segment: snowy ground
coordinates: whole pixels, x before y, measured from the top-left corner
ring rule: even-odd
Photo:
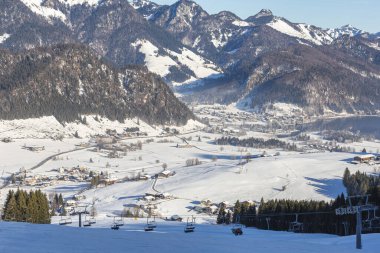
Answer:
[[[79,192],[87,198],[78,204],[94,203],[97,213],[97,224],[88,229],[75,228],[78,217],[73,217],[72,227],[62,227],[57,225],[43,226],[23,224],[0,223],[0,253],[6,249],[10,252],[25,252],[26,247],[32,252],[68,252],[99,252],[107,249],[116,252],[163,252],[169,250],[176,252],[274,252],[322,252],[328,250],[354,252],[354,237],[339,237],[328,235],[309,235],[262,231],[247,228],[243,237],[236,237],[231,234],[230,227],[210,225],[215,223],[215,216],[197,212],[192,209],[207,199],[215,203],[226,201],[232,204],[237,200],[258,202],[261,198],[272,199],[276,198],[330,200],[345,191],[341,179],[346,166],[353,172],[358,170],[371,173],[380,168],[379,164],[369,165],[365,164],[357,165],[351,163],[355,153],[316,152],[310,153],[290,152],[272,149],[257,149],[214,145],[213,140],[222,136],[222,133],[210,133],[200,130],[202,125],[192,121],[187,126],[179,128],[180,136],[161,136],[163,126],[150,126],[133,118],[123,124],[103,119],[97,121],[91,114],[87,119],[88,124],[73,123],[63,126],[51,117],[37,119],[13,121],[0,121],[0,139],[11,137],[13,142],[8,143],[0,142],[0,185],[4,184],[4,179],[23,168],[29,170],[48,157],[64,151],[72,151],[46,163],[26,174],[30,176],[56,176],[60,174],[57,168],[87,167],[92,171],[109,173],[114,178],[121,179],[141,172],[152,176],[162,171],[162,164],[166,163],[170,171],[177,172],[173,177],[159,179],[153,188],[155,180],[120,182],[109,186],[86,190],[89,182],[59,181],[49,187],[39,187],[45,193],[62,193],[67,200]],[[128,152],[125,157],[109,159],[106,152],[95,152],[91,149],[76,150],[78,144],[89,141],[90,136],[96,133],[104,134],[107,129],[114,129],[121,133],[125,127],[139,127],[150,137],[124,139],[124,143],[135,143],[139,140],[143,142],[142,150]],[[143,233],[144,221],[128,220],[120,231],[110,231],[114,216],[118,216],[126,208],[150,204],[157,207],[154,211],[161,217],[179,215],[185,219],[194,215],[199,224],[194,234],[183,234],[184,223],[162,222],[154,233]],[[243,121],[248,124],[256,124],[265,127],[266,118],[230,107],[208,106],[199,111],[209,117],[213,126],[220,126],[233,130],[239,129]],[[365,252],[375,252],[379,245],[379,235],[364,235]],[[375,151],[380,148],[379,141],[346,144],[358,150],[365,148]],[[169,193],[173,198],[148,202],[142,199],[146,193],[157,193]],[[248,153],[258,156],[266,151],[269,157],[255,158],[243,166],[239,157]],[[273,138],[276,133],[247,131],[244,137]],[[9,189],[17,189],[18,185],[10,185],[0,190],[0,203],[3,203]],[[23,149],[22,146],[44,146],[46,150],[34,152]],[[202,165],[186,167],[186,160],[197,158],[201,161]],[[60,134],[64,135],[63,142],[50,139]],[[317,141],[321,139],[317,133],[309,133]],[[53,217],[52,224],[59,224],[59,217]],[[71,137],[77,130],[81,139]],[[181,138],[188,138],[188,147]],[[283,141],[292,142],[291,138],[282,138]],[[152,143],[146,143],[147,138],[154,139]],[[281,156],[271,156],[279,151]],[[28,189],[38,187],[22,187]]]
[[[345,191],[341,178],[346,167],[353,171],[359,170],[372,173],[379,165],[370,166],[366,164],[356,165],[349,163],[356,154],[348,153],[332,153],[328,152],[305,154],[280,151],[282,155],[275,157],[256,158],[243,166],[239,165],[240,155],[248,152],[255,156],[261,154],[264,150],[248,149],[240,152],[240,147],[224,146],[222,150],[210,142],[219,135],[196,132],[182,137],[193,137],[190,143],[194,147],[186,148],[176,148],[177,144],[183,145],[182,140],[176,137],[152,138],[156,141],[148,144],[144,143],[142,150],[128,153],[126,157],[113,159],[108,158],[105,153],[88,150],[81,150],[61,156],[59,160],[49,162],[27,174],[34,175],[47,175],[52,176],[60,174],[55,170],[61,167],[69,168],[78,166],[83,166],[97,172],[104,171],[119,179],[141,172],[147,173],[152,176],[162,171],[162,164],[166,162],[169,170],[177,172],[175,176],[166,179],[162,178],[158,180],[155,189],[163,193],[170,193],[174,199],[155,201],[158,213],[164,217],[169,217],[174,214],[183,215],[200,215],[191,210],[203,200],[208,199],[215,203],[226,201],[233,203],[237,200],[250,200],[258,202],[261,198],[268,199],[282,198],[301,199],[330,200]],[[3,152],[2,162],[0,166],[4,178],[13,172],[17,172],[21,167],[30,168],[45,158],[60,151],[73,150],[75,144],[85,140],[66,139],[62,142],[50,140],[21,139],[10,143],[0,143],[0,148]],[[85,203],[96,202],[97,213],[114,215],[119,214],[126,207],[136,204],[147,204],[140,200],[146,193],[154,193],[152,187],[154,179],[144,181],[116,183],[115,185],[88,190],[83,193],[86,197]],[[41,189],[48,193],[62,193],[64,197],[69,198],[88,186],[88,183],[60,182],[54,185]],[[45,145],[45,151],[37,152],[28,151],[20,148],[25,144]],[[203,164],[191,167],[185,167],[186,160],[190,158],[198,158]],[[4,200],[7,191],[11,188],[16,189],[16,185],[1,190],[1,199]],[[270,154],[274,154],[278,150],[266,150]],[[201,141],[198,141],[197,135],[201,135]],[[133,139],[124,142],[137,142]],[[169,142],[161,143],[164,139]],[[286,191],[281,190],[285,185]],[[111,166],[106,168],[107,163]]]
[[[355,248],[355,236],[341,237],[332,235],[316,234],[297,234],[285,232],[278,232],[250,229],[244,229],[243,236],[236,237],[231,232],[231,227],[226,226],[198,225],[193,234],[185,234],[183,230],[185,225],[183,223],[159,222],[155,232],[143,232],[144,225],[142,221],[130,220],[116,232],[105,225],[100,225],[94,229],[65,227],[54,225],[34,225],[18,223],[10,223],[4,222],[0,223],[0,252],[23,253],[27,251],[43,253],[84,252],[134,252],[138,253],[165,252],[195,253],[202,252],[217,252],[224,253],[239,252],[274,253],[281,252],[304,253],[337,252],[359,252]],[[363,235],[363,253],[377,253],[380,246],[379,234]]]

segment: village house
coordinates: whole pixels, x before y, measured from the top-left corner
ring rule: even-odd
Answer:
[[[175,175],[175,172],[171,172],[170,170],[165,170],[161,172],[157,175],[160,177],[163,178],[168,178]]]
[[[74,200],[68,200],[67,199],[66,204],[67,207],[71,207],[76,206],[76,201]]]
[[[376,156],[375,158],[375,155],[371,154],[366,154],[368,155],[363,155],[354,157],[354,161],[361,163],[368,163],[375,160]]]

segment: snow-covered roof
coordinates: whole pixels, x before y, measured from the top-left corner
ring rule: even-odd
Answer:
[[[167,175],[170,175],[171,173],[171,171],[167,170],[163,171],[159,174]]]
[[[375,158],[375,155],[371,154],[367,154],[365,155],[357,156],[358,158],[363,159],[368,159]]]

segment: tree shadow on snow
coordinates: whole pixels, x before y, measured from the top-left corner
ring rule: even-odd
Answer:
[[[322,194],[327,197],[334,199],[340,194],[341,194],[344,189],[342,178],[338,177],[331,179],[319,179],[307,177],[304,178],[309,181],[308,184],[316,188],[316,192]]]

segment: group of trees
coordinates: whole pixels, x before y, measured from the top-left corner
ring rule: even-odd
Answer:
[[[355,216],[351,215],[343,216],[336,216],[335,209],[343,206],[347,206],[346,200],[343,194],[331,202],[308,200],[299,201],[295,200],[270,200],[266,202],[262,199],[258,211],[257,219],[250,222],[260,229],[267,229],[285,231],[290,229],[290,224],[296,221],[296,214],[299,214],[297,221],[303,223],[303,228],[302,232],[309,233],[325,233],[343,235],[345,232],[343,222],[347,221],[349,225],[349,233],[355,233]]]
[[[333,201],[329,202],[308,200],[301,201],[293,200],[273,200],[265,201],[262,199],[258,208],[255,204],[247,202],[236,202],[232,214],[221,207],[218,214],[217,224],[229,224],[230,222],[239,223],[249,227],[256,227],[260,229],[267,229],[279,231],[286,231],[290,229],[290,224],[296,220],[296,215],[298,212],[298,222],[303,223],[303,228],[302,232],[309,233],[325,233],[341,235],[345,235],[345,230],[343,222],[347,222],[348,226],[348,233],[351,234],[355,233],[355,215],[339,216],[335,216],[335,209],[343,206],[347,206],[345,196],[342,194]]]
[[[341,143],[345,143],[346,141],[357,142],[361,141],[363,138],[359,135],[361,134],[355,134],[349,131],[344,130],[342,131],[335,131],[329,130],[331,131],[323,131],[322,133],[323,137],[325,140],[336,141]]]
[[[253,138],[241,139],[234,137],[223,137],[216,140],[216,144],[219,145],[225,145],[240,146],[244,147],[261,148],[281,148],[285,150],[293,151],[297,151],[297,147],[294,143],[292,144],[281,141],[277,139],[271,139],[265,140],[261,138]]]
[[[15,192],[10,190],[7,197],[4,208],[3,217],[4,220],[8,221],[25,222],[42,224],[46,224],[50,223],[49,202],[45,194],[44,194],[39,190],[27,192],[19,189]]]
[[[351,196],[369,194],[369,201],[372,203],[380,206],[380,176],[375,174],[369,175],[365,173],[358,171],[352,175],[348,168],[346,168],[343,177],[343,183],[347,190],[347,194]]]
[[[50,201],[51,211],[51,216],[54,216],[58,210],[59,212],[60,210],[61,215],[64,214],[65,210],[63,207],[64,207],[64,201],[62,195],[63,194],[54,194]]]
[[[197,158],[193,159],[190,159],[186,160],[186,165],[187,167],[196,166],[201,164],[201,161]]]
[[[261,229],[267,229],[281,231],[285,231],[290,229],[290,224],[296,221],[302,223],[302,232],[309,233],[325,233],[341,235],[354,234],[356,229],[356,219],[355,215],[336,216],[335,209],[342,207],[347,207],[351,205],[343,193],[335,199],[329,202],[322,201],[306,200],[299,201],[282,199],[265,201],[262,199],[258,207],[254,203],[245,202],[241,203],[237,201],[234,207],[231,211],[222,206],[219,211],[217,220],[218,224],[228,224],[231,222],[235,222]],[[347,196],[370,194],[369,203],[380,206],[380,177],[376,174],[369,175],[359,172],[352,174],[346,168],[343,178],[343,184],[347,187]],[[363,212],[363,220],[367,219],[368,213]]]

